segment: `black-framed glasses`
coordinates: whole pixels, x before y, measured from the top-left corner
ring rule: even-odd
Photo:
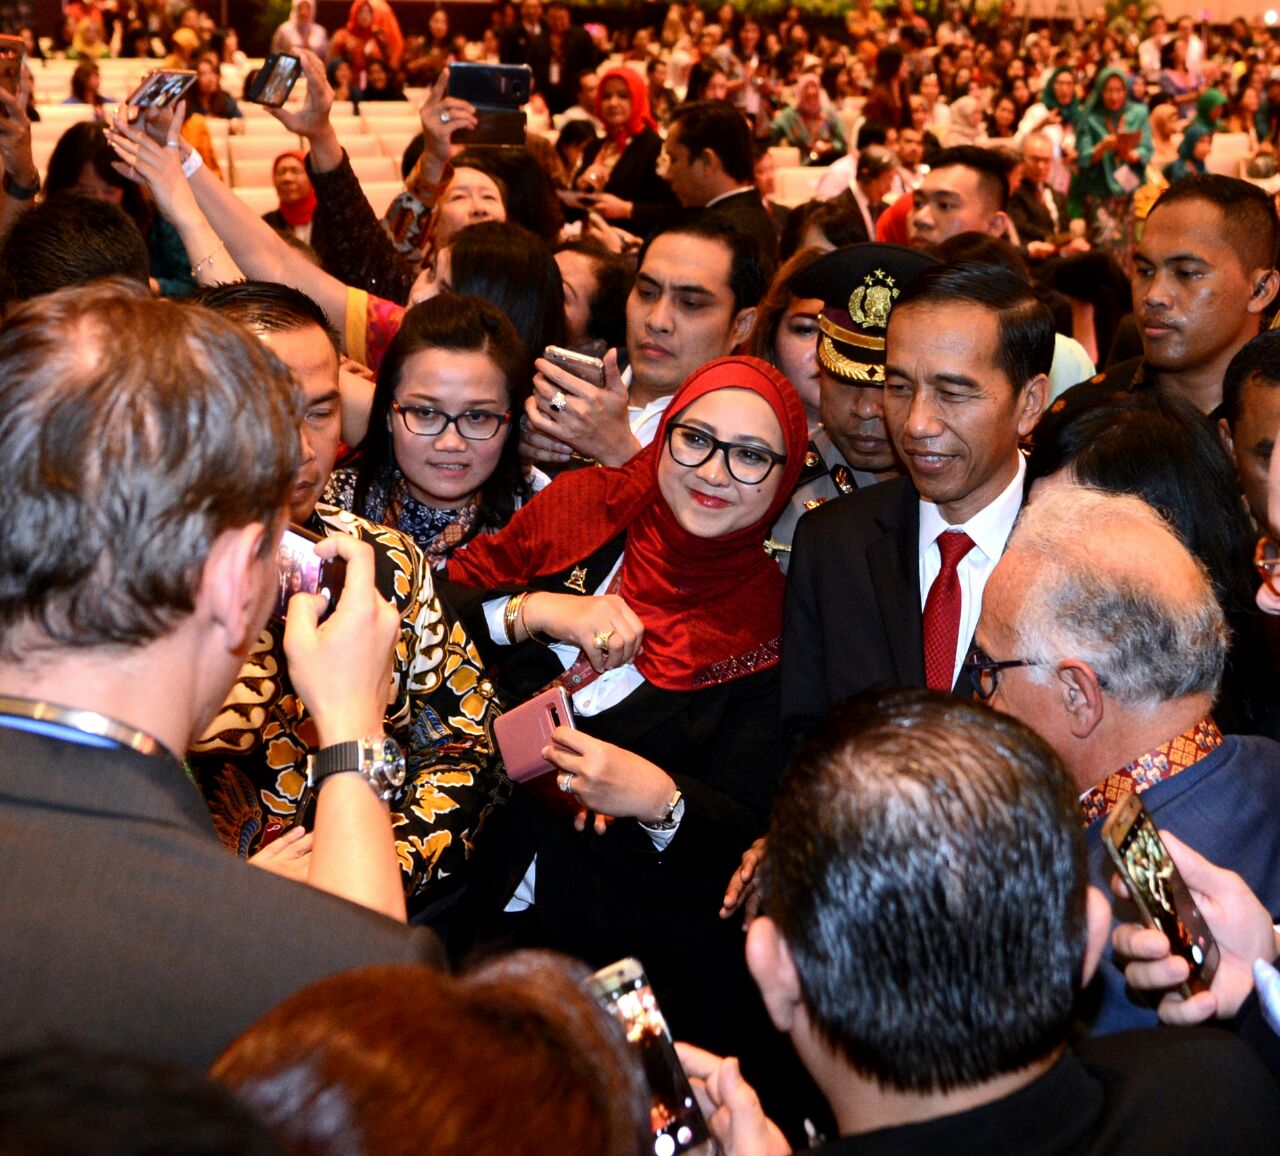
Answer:
[[[1000,672],[1008,669],[1044,665],[1044,661],[1021,658],[1005,660],[992,660],[975,642],[962,666],[962,671],[968,676],[975,695],[983,702],[989,701],[998,688]]]
[[[391,407],[400,417],[408,432],[421,436],[440,436],[452,424],[463,439],[479,441],[492,439],[512,418],[511,410],[501,413],[482,410],[471,410],[455,415],[430,407],[406,406],[392,400]]]
[[[786,461],[785,455],[757,445],[721,441],[700,428],[680,423],[672,423],[667,429],[667,443],[672,459],[681,466],[693,469],[704,464],[718,451],[723,454],[729,475],[743,485],[757,485],[763,482],[776,466]]]
[[[1280,585],[1277,580],[1280,575],[1280,541],[1264,534],[1257,542],[1254,558],[1255,569],[1265,585],[1274,594],[1280,597]]]

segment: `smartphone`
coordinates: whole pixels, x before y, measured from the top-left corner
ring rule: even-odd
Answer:
[[[602,358],[585,354],[555,345],[549,345],[544,349],[543,358],[564,369],[573,375],[599,388],[604,388],[604,364]]]
[[[315,545],[324,539],[300,526],[290,525],[285,529],[277,554],[277,595],[273,611],[274,616],[281,620],[286,619],[288,603],[297,592],[318,593],[326,590],[330,596],[328,606],[319,618],[323,622],[335,609],[345,581],[346,562],[343,558],[321,559],[315,555]]]
[[[21,79],[21,71],[25,54],[25,45],[20,37],[5,35],[0,35],[0,86],[12,95],[17,96]],[[1,116],[4,110],[0,110]]]
[[[302,74],[301,59],[289,54],[270,53],[245,91],[244,98],[248,102],[275,108],[283,106]]]
[[[530,97],[532,73],[528,65],[468,63],[450,64],[447,95],[466,101],[474,105],[517,108],[527,103]]]
[[[181,100],[195,83],[198,74],[194,71],[178,70],[157,70],[148,74],[125,102],[128,106],[142,108],[154,107],[163,108],[171,107]]]
[[[557,684],[501,715],[494,723],[494,735],[509,778],[527,790],[555,812],[575,816],[582,808],[577,799],[559,790],[555,766],[542,757],[541,750],[551,743],[553,730],[560,725],[576,726],[572,705],[564,688]]]
[[[524,145],[526,140],[527,117],[521,108],[530,98],[532,72],[527,65],[495,65],[464,62],[450,65],[447,86],[447,95],[469,102],[475,106],[478,123],[475,129],[455,131],[451,137],[452,143],[468,145]]]
[[[1184,998],[1198,991],[1207,989],[1218,967],[1220,955],[1218,947],[1149,814],[1138,795],[1132,794],[1125,798],[1105,820],[1101,833],[1102,841],[1125,882],[1144,923],[1165,933],[1174,953],[1186,959],[1190,967],[1190,978],[1180,989]]]
[[[634,958],[627,958],[596,971],[587,982],[588,990],[622,1025],[629,1045],[638,1051],[651,1095],[650,1116],[654,1156],[673,1156],[710,1143],[710,1134],[674,1048],[670,1031],[640,962]]]

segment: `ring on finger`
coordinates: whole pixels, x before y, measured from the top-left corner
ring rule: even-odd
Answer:
[[[166,148],[176,149],[180,148],[180,141],[169,141],[167,140],[165,144]]]
[[[442,124],[449,124],[452,118],[451,113],[447,110],[442,110],[439,114],[439,119]]]
[[[567,406],[567,397],[563,390],[558,389],[550,400],[549,404],[551,409],[557,413],[563,413]]]
[[[594,640],[603,655],[607,656],[610,652],[610,648],[609,641],[615,632],[611,629],[606,631],[600,631],[595,634]]]
[[[565,771],[560,773],[557,777],[557,784],[558,788],[562,793],[571,794],[573,790],[573,783],[574,775],[570,772]]]

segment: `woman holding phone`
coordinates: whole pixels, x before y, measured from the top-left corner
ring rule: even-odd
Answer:
[[[1071,186],[1071,207],[1081,206],[1093,232],[1093,245],[1121,255],[1128,250],[1127,217],[1133,193],[1143,182],[1153,148],[1149,115],[1146,106],[1128,98],[1128,77],[1121,69],[1108,67],[1098,74],[1077,126],[1078,170]]]
[[[738,934],[716,916],[724,882],[763,825],[783,760],[776,729],[783,577],[762,547],[803,466],[807,433],[804,405],[784,375],[756,358],[730,356],[701,367],[676,392],[652,444],[622,467],[578,470],[561,476],[496,535],[476,539],[452,557],[447,576],[476,590],[470,611],[505,689],[519,702],[555,679],[572,696],[578,727],[560,726],[543,754],[554,766],[560,791],[579,808],[576,820],[553,813],[519,790],[506,810],[510,830],[489,839],[493,930],[603,964],[625,955],[639,955],[683,1035],[720,1046],[740,1047],[735,999],[751,1000]]]

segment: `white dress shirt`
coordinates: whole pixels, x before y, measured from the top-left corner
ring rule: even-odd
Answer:
[[[1002,552],[1022,505],[1026,463],[1019,451],[1016,475],[1007,487],[989,504],[963,524],[953,525],[946,522],[935,503],[920,499],[919,557],[920,601],[923,610],[930,589],[941,568],[941,553],[937,543],[938,536],[949,530],[964,531],[975,544],[956,566],[962,597],[962,606],[952,684],[958,678],[980,616],[983,590]]]

